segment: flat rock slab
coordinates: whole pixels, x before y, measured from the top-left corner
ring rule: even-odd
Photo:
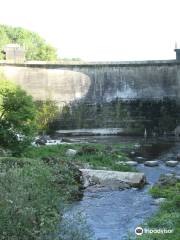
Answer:
[[[166,161],[165,165],[166,163],[166,166],[174,167],[177,166],[179,162],[177,161]]]
[[[144,174],[145,173],[127,172],[112,171],[106,170],[101,170],[83,169],[79,169],[82,173],[83,178],[84,182],[84,186],[85,188],[93,186],[109,187],[107,188],[112,189],[123,189],[131,187],[136,187],[140,188],[143,187],[146,182],[146,178]]]
[[[125,163],[128,165],[133,166],[137,166],[138,163],[135,161],[126,161]]]
[[[158,161],[148,161],[144,162],[144,164],[145,166],[154,167],[159,165]]]

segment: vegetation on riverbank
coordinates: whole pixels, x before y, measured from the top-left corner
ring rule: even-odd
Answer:
[[[53,240],[57,239],[59,240],[63,239],[57,236],[59,229],[58,225],[61,221],[66,205],[70,200],[79,198],[81,195],[81,182],[79,170],[70,162],[55,158],[47,159],[49,158],[39,159],[5,157],[1,157],[0,160],[0,234],[0,240],[43,240],[48,239]],[[74,228],[74,232],[68,233],[66,230],[66,235],[71,234],[76,236],[76,231]],[[84,238],[78,238],[78,240],[87,239],[84,234]],[[56,233],[56,235],[51,235]]]
[[[79,227],[71,226],[72,222],[67,219],[65,223],[61,226],[62,215],[68,202],[82,197],[82,184],[80,174],[78,167],[88,164],[95,168],[104,167],[108,169],[128,171],[133,171],[131,167],[126,165],[116,164],[119,160],[123,161],[128,159],[127,152],[133,146],[125,144],[117,144],[112,147],[102,144],[74,144],[72,145],[67,144],[63,145],[47,146],[35,147],[31,147],[24,153],[24,157],[12,158],[10,152],[1,151],[1,155],[9,155],[5,157],[0,157],[0,210],[1,214],[0,221],[0,239],[5,240],[51,240],[64,240],[64,236],[68,236],[68,239],[84,240],[90,239],[90,233],[87,226],[85,225],[79,229]],[[78,152],[76,156],[71,158],[65,155],[68,148],[76,149]],[[60,237],[56,234],[60,230]]]
[[[71,158],[66,155],[66,150],[70,148],[77,150],[77,154],[73,158],[73,163],[82,168],[87,166],[96,169],[103,169],[121,171],[135,171],[135,169],[125,163],[128,159],[129,161],[128,152],[133,148],[133,144],[114,144],[113,146],[109,146],[104,144],[62,144],[61,145],[49,146],[33,147],[29,148],[29,150],[24,153],[24,156],[32,158],[41,158],[46,156],[53,157],[62,157],[60,158],[66,161]]]
[[[20,154],[27,147],[31,144],[34,135],[36,130],[35,124],[36,116],[37,111],[35,105],[31,96],[30,96],[23,90],[18,86],[11,82],[7,80],[0,73],[0,145],[5,148],[10,149],[16,155]]]
[[[144,228],[155,229],[160,229],[173,230],[173,232],[171,233],[160,234],[156,233],[150,234],[144,234],[140,237],[136,238],[138,239],[145,240],[165,240],[163,239],[170,240],[179,240],[180,234],[180,180],[176,181],[172,181],[169,183],[162,186],[162,185],[154,185],[150,191],[153,197],[158,198],[166,198],[166,201],[162,203],[158,212],[151,218],[148,221],[144,226]]]

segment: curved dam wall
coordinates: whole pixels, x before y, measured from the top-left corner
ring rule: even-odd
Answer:
[[[31,94],[35,99],[42,100],[50,97],[59,102],[66,102],[68,103],[77,100],[85,99],[89,102],[103,102],[110,101],[116,98],[147,98],[178,97],[180,93],[180,62],[172,60],[173,61],[161,61],[139,62],[100,64],[61,65],[55,64],[7,64],[0,64],[0,71],[9,79],[14,81]]]
[[[165,98],[174,99],[178,99],[180,95],[180,62],[173,60],[168,61],[153,61],[141,62],[107,63],[65,64],[48,64],[40,63],[16,64],[0,63],[0,72],[2,72],[6,78],[15,82],[32,95],[35,100],[41,100],[50,99],[56,101],[60,105],[66,106],[70,103],[73,107],[80,103],[81,109],[77,108],[73,110],[78,111],[86,112],[86,116],[82,113],[78,113],[78,118],[81,123],[74,126],[70,124],[70,127],[100,127],[101,123],[105,127],[120,127],[117,123],[119,120],[113,115],[117,108],[117,104],[114,105],[110,104],[120,99],[123,101],[127,101],[132,98],[135,102],[143,100],[154,101]],[[89,124],[92,120],[97,118],[97,123],[99,114],[100,124]],[[59,117],[59,127],[62,127],[60,122],[65,121],[64,114],[63,117]],[[128,104],[125,121],[127,120],[128,112],[130,108]],[[117,114],[122,115],[122,102],[121,107]],[[107,105],[110,110],[103,112]],[[87,123],[83,123],[82,118],[87,119]],[[102,118],[106,118],[106,123],[102,123]],[[87,109],[82,103],[83,103],[91,107]],[[73,111],[72,110],[66,109],[66,113]],[[92,110],[92,105],[96,107]],[[66,116],[66,120],[70,117]],[[132,120],[132,116],[128,121]],[[108,120],[111,124],[107,124]],[[74,121],[73,116],[71,121]]]

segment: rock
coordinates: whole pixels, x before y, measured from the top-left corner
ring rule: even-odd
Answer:
[[[143,163],[147,160],[144,158],[139,156],[139,157],[134,158],[134,162],[135,161],[139,163]]]
[[[40,138],[36,140],[35,143],[37,145],[46,145],[47,141],[47,140]]]
[[[134,151],[131,151],[129,154],[130,157],[135,157],[139,155],[139,153]]]
[[[165,162],[166,166],[174,167],[178,165],[179,162],[177,161],[167,161]]]
[[[135,161],[126,161],[125,163],[131,166],[137,166],[138,163]]]
[[[141,145],[137,143],[138,144],[136,144],[133,146],[137,149],[141,147]]]
[[[146,166],[152,167],[157,166],[159,165],[158,161],[147,161],[143,164]]]
[[[61,140],[47,140],[46,145],[56,145],[61,144]]]
[[[155,205],[159,205],[165,202],[166,200],[166,198],[156,198],[158,199],[154,199],[154,203]]]
[[[166,185],[170,186],[174,186],[176,183],[180,182],[180,178],[178,177],[179,175],[172,174],[168,173],[169,174],[161,174],[159,179],[157,183],[154,185],[157,185],[159,187],[168,186]]]
[[[66,152],[66,156],[71,157],[75,156],[77,154],[77,150],[72,149],[68,149]]]
[[[138,188],[142,187],[146,183],[146,179],[144,173],[128,172],[110,171],[100,170],[84,169],[80,169],[80,170],[82,173],[83,178],[84,182],[84,187],[94,186],[99,185],[97,186],[107,187],[111,189],[124,189],[130,187],[138,187]]]
[[[124,161],[116,161],[115,164],[120,165],[126,165],[126,162]]]

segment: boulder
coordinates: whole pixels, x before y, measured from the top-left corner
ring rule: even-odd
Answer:
[[[66,152],[66,156],[70,157],[74,157],[77,153],[77,150],[72,149],[68,149]]]
[[[166,161],[165,165],[166,163],[166,166],[173,167],[177,166],[179,162],[177,161]]]
[[[167,174],[161,174],[159,179],[157,183],[155,185],[159,187],[168,186],[173,186],[177,183],[180,182],[180,180],[179,175],[169,173]]]
[[[130,157],[135,157],[139,155],[139,153],[135,151],[131,151],[129,154]]]
[[[120,165],[126,165],[126,162],[124,161],[116,161],[115,164]]]
[[[138,156],[139,157],[135,157],[134,160],[135,161],[139,163],[143,163],[147,160],[145,158]]]
[[[137,143],[138,144],[136,144],[133,146],[137,149],[141,147],[141,145]]]
[[[42,138],[40,138],[36,140],[35,143],[37,145],[46,145],[47,142],[48,141]]]
[[[136,187],[140,188],[143,187],[146,182],[146,179],[144,173],[130,172],[109,171],[105,170],[100,170],[84,169],[80,169],[80,170],[82,173],[84,185],[85,188],[92,186],[96,186],[96,185],[104,187],[111,189],[123,189],[131,187]]]
[[[137,166],[138,163],[135,161],[127,161],[126,164],[132,166]]]
[[[144,165],[147,166],[151,167],[158,166],[159,165],[158,161],[154,161],[156,160],[152,161],[148,161],[144,162]]]

